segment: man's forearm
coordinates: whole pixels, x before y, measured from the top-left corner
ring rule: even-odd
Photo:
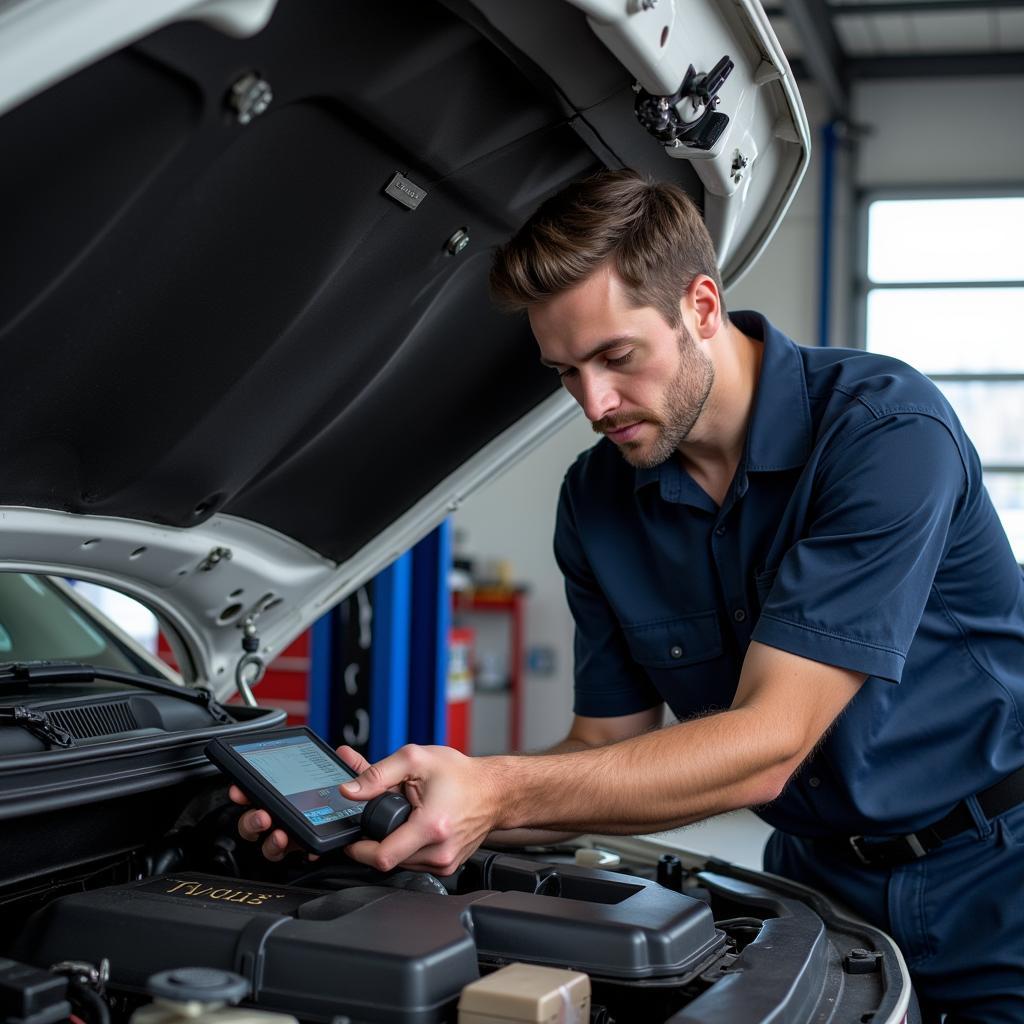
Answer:
[[[577,716],[570,735],[592,749],[534,756],[470,757],[450,748],[408,745],[361,771],[358,778],[341,786],[342,796],[365,801],[402,784],[415,806],[406,823],[380,842],[366,839],[347,847],[348,856],[384,871],[401,864],[411,869],[451,874],[496,830],[527,828],[573,832],[641,833],[666,829],[739,807],[768,803],[778,796],[788,779],[857,693],[867,677],[861,672],[827,665],[752,641],[729,710],[652,732],[643,731],[656,724],[658,708],[608,721]]]
[[[488,844],[516,846],[553,845],[575,837],[579,832],[538,829],[534,828],[515,828],[504,830],[498,830],[490,833],[487,839]],[[545,756],[575,752],[591,749],[591,745],[577,738],[570,736],[543,752],[526,756]]]
[[[672,828],[722,812],[772,800],[793,768],[792,754],[760,716],[748,708],[737,708],[708,717],[690,721],[602,747],[526,757],[515,756],[488,758],[502,796],[498,824],[501,829],[515,829],[524,825],[573,833],[584,831],[627,834]]]

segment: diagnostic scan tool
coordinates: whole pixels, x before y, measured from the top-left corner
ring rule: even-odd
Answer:
[[[275,823],[312,852],[324,853],[349,844],[363,836],[380,841],[408,818],[411,808],[404,796],[389,791],[365,803],[348,800],[339,793],[339,785],[352,781],[357,775],[319,737],[307,728],[291,728],[252,733],[240,737],[215,739],[204,748],[208,758],[237,784],[255,805],[267,809]]]

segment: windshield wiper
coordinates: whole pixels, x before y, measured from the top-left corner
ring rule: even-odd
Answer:
[[[90,682],[98,680],[125,683],[138,688],[184,700],[202,705],[216,722],[231,725],[234,721],[209,690],[201,687],[184,687],[147,675],[82,663],[47,661],[28,662],[0,664],[0,694],[5,687],[64,682]]]
[[[24,706],[12,706],[8,707],[0,707],[0,725],[8,724],[24,728],[35,737],[49,744],[67,748],[74,745],[74,739],[71,733],[55,724],[45,711]]]

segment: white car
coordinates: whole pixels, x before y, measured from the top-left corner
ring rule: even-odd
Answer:
[[[312,0],[11,0],[0,6],[0,213],[6,257],[0,310],[0,808],[4,840],[0,871],[0,1010],[25,1024],[119,1021],[169,991],[195,1007],[241,999],[249,1009],[315,1022],[454,1021],[466,986],[509,962],[573,969],[589,976],[592,1021],[868,1021],[889,1024],[918,1019],[906,969],[892,940],[791,883],[643,841],[586,839],[570,846],[519,853],[481,851],[452,879],[370,872],[340,858],[323,865],[270,865],[235,837],[236,814],[202,748],[209,739],[283,724],[283,711],[222,702],[310,624],[428,532],[469,493],[564,423],[572,411],[554,376],[539,368],[525,321],[494,312],[486,294],[491,251],[551,192],[598,167],[627,165],[684,186],[702,207],[729,283],[757,258],[786,209],[809,160],[808,126],[787,62],[756,0],[452,0],[360,4]],[[173,674],[87,606],[63,578],[102,583],[140,600],[158,616],[182,672]]]

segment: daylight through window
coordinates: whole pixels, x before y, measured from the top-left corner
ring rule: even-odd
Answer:
[[[929,375],[945,393],[980,453],[987,486],[1019,561],[1024,562],[1024,457],[1016,440],[1024,435],[1024,269],[1024,195],[979,197],[874,199],[868,207],[865,331],[867,349],[901,358]]]

